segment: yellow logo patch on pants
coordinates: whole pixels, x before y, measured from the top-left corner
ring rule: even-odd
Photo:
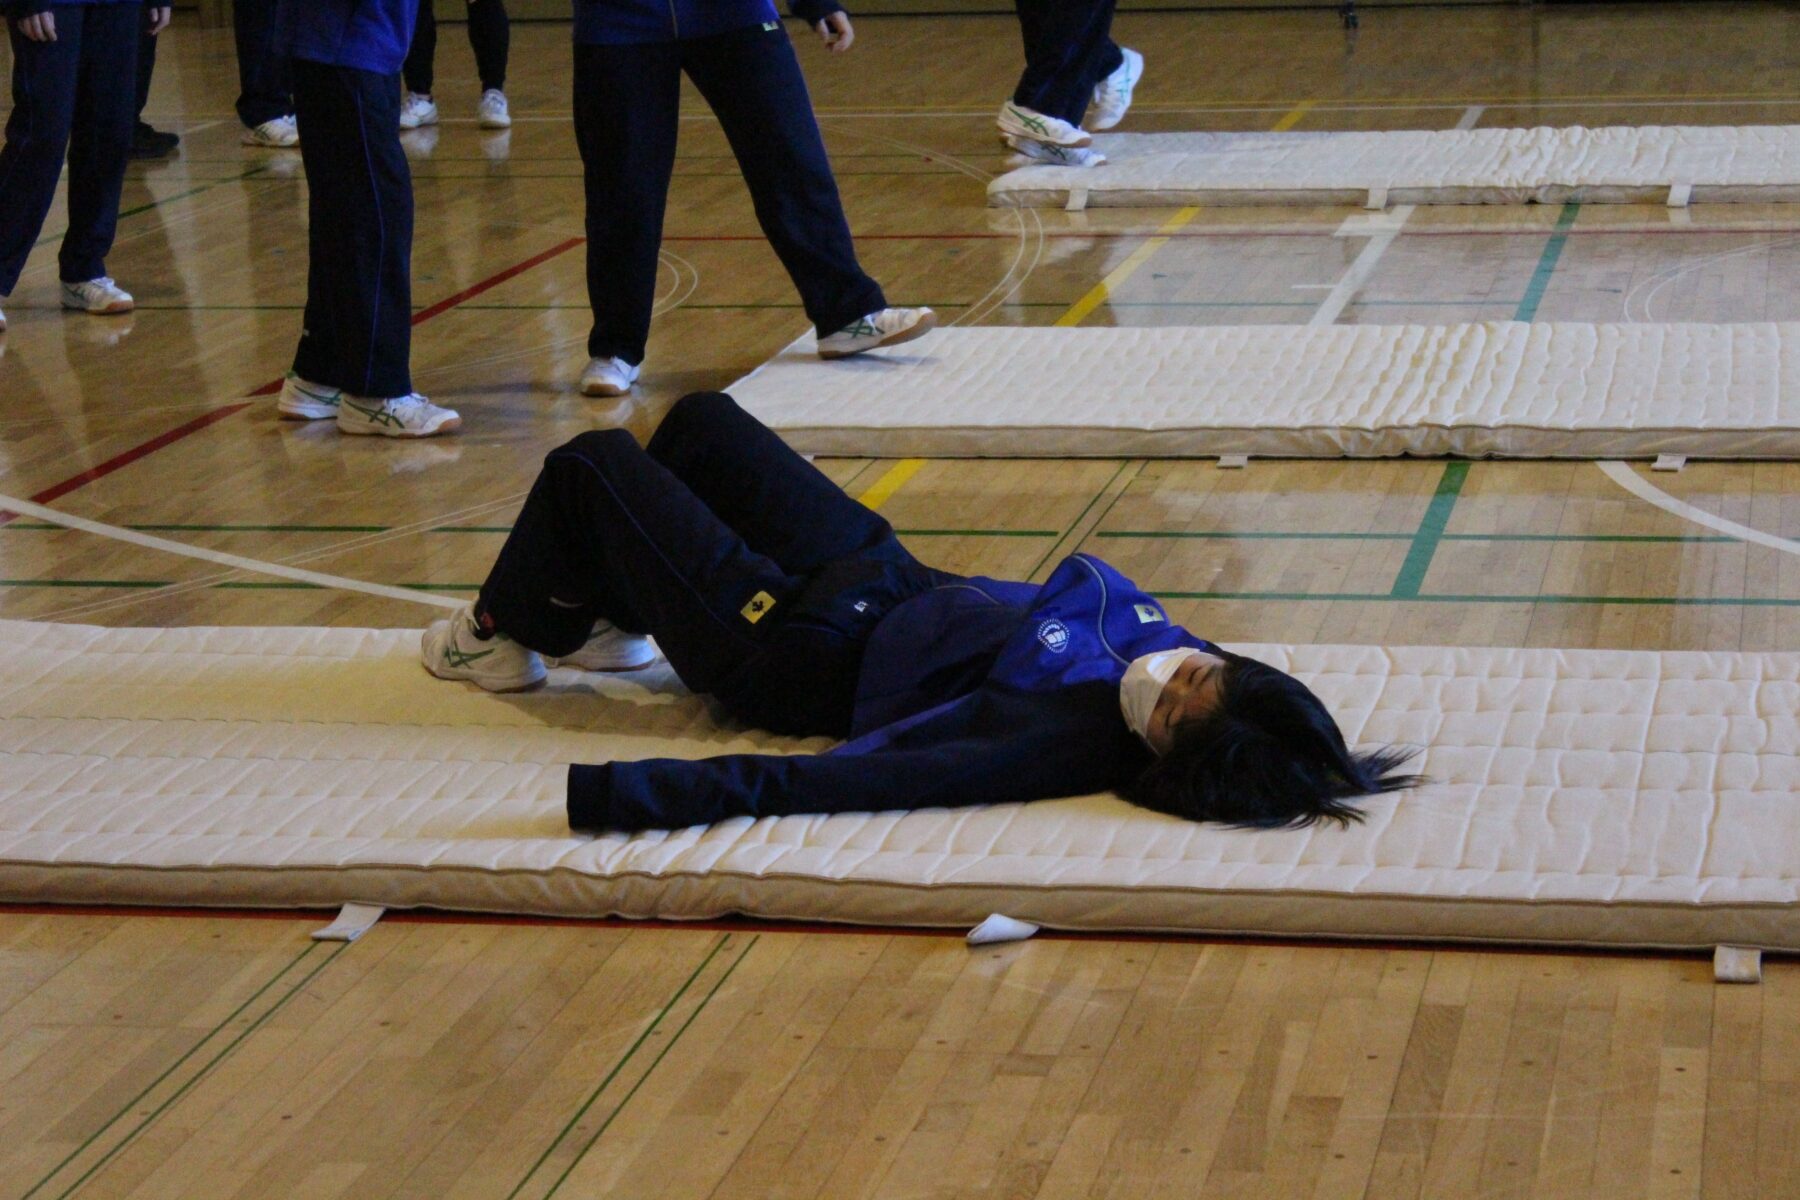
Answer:
[[[758,591],[740,611],[742,616],[751,623],[755,624],[775,606],[776,600],[765,591]]]

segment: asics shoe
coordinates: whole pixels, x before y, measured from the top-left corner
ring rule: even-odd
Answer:
[[[1091,136],[1084,130],[1063,120],[1017,105],[1009,100],[1002,105],[997,120],[1001,133],[1067,147],[1082,147],[1091,144]]]
[[[79,310],[98,315],[112,315],[132,312],[135,300],[109,277],[102,276],[81,282],[62,282],[61,287],[61,302],[64,309]]]
[[[587,642],[571,654],[546,660],[550,666],[567,666],[587,671],[612,672],[637,670],[653,664],[660,656],[653,642],[646,636],[628,633],[605,621],[597,621]]]
[[[639,367],[629,364],[616,357],[592,358],[581,376],[580,387],[583,395],[599,397],[617,397],[627,394],[639,376]]]
[[[1028,163],[1074,167],[1093,167],[1107,162],[1105,154],[1088,147],[1064,147],[1006,134],[1002,139]]]
[[[485,89],[482,94],[478,104],[477,117],[479,127],[486,129],[505,129],[512,125],[507,98],[503,92],[497,89]]]
[[[421,649],[423,666],[439,679],[472,681],[489,692],[511,692],[525,690],[542,683],[546,676],[546,668],[540,656],[499,632],[485,639],[479,638],[471,604],[458,609],[451,617],[433,622],[422,634]]]
[[[278,402],[278,414],[284,420],[317,420],[334,418],[338,415],[342,393],[340,389],[308,382],[291,371],[284,378]]]
[[[1144,60],[1141,54],[1128,48],[1122,48],[1122,65],[1102,80],[1094,89],[1093,100],[1096,110],[1090,123],[1094,130],[1108,130],[1119,124],[1131,106],[1133,91],[1142,74]]]
[[[405,130],[436,124],[439,119],[438,109],[432,97],[428,95],[409,91],[404,98],[400,109],[399,120],[399,128]]]
[[[936,315],[931,308],[896,308],[890,307],[865,316],[839,330],[818,339],[817,352],[822,359],[835,359],[855,355],[880,347],[896,345],[921,337],[935,327]]]
[[[434,405],[418,392],[392,399],[375,399],[340,393],[340,402],[336,417],[338,430],[345,434],[402,438],[428,437],[457,430],[461,423],[459,414],[453,410]]]
[[[275,118],[246,129],[240,139],[244,145],[267,148],[296,148],[299,143],[299,133],[295,117],[289,115]]]

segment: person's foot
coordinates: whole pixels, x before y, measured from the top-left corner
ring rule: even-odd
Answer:
[[[5,333],[7,326],[5,315],[3,311],[0,311],[0,333]]]
[[[432,97],[428,94],[409,92],[405,95],[400,109],[399,124],[400,129],[414,129],[423,126],[436,124],[439,119],[438,109]]]
[[[360,397],[341,392],[336,418],[338,431],[350,435],[404,438],[423,438],[460,429],[461,419],[456,411],[434,405],[418,393],[387,399]]]
[[[246,129],[240,139],[243,145],[265,148],[291,149],[299,146],[299,133],[296,118],[289,115],[275,118]]]
[[[61,282],[61,302],[64,309],[78,310],[97,315],[113,315],[131,312],[134,308],[134,298],[108,277],[103,276],[78,282]]]
[[[618,357],[592,358],[581,376],[580,387],[584,395],[598,397],[617,397],[627,394],[639,376],[639,366],[628,364]]]
[[[1142,74],[1144,60],[1141,54],[1128,48],[1122,48],[1123,61],[1120,67],[1103,79],[1094,89],[1093,98],[1095,112],[1090,122],[1092,129],[1099,131],[1111,129],[1121,121],[1131,107],[1133,91]]]
[[[661,656],[648,636],[628,633],[605,621],[597,621],[587,642],[571,654],[547,659],[550,666],[567,666],[587,671],[604,672],[634,671],[649,666]]]
[[[1078,167],[1093,167],[1107,162],[1105,154],[1088,147],[1064,147],[1006,134],[1002,141],[1030,161],[1047,165]]]
[[[936,315],[931,308],[896,308],[890,307],[867,315],[845,327],[818,340],[817,351],[822,359],[835,359],[858,354],[881,347],[896,345],[921,337],[935,327]]]
[[[507,98],[503,92],[497,89],[484,89],[478,104],[477,117],[479,127],[487,129],[508,129],[512,124]]]
[[[546,676],[545,664],[538,654],[520,645],[501,631],[484,639],[479,636],[472,605],[465,605],[449,618],[435,621],[424,631],[421,641],[421,660],[428,672],[440,679],[472,681],[489,692],[511,692],[525,690],[542,683]]]
[[[168,156],[180,143],[180,135],[157,130],[144,121],[138,120],[134,128],[128,157],[135,160],[158,159]]]
[[[1066,147],[1084,147],[1091,144],[1091,136],[1084,130],[1063,120],[1017,105],[1010,100],[1002,104],[997,120],[1001,133]]]
[[[318,420],[335,418],[339,413],[342,394],[340,389],[306,381],[290,370],[284,379],[278,402],[278,414],[284,420]]]

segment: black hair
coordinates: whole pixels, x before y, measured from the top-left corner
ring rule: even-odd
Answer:
[[[1363,819],[1363,813],[1348,801],[1356,797],[1399,790],[1423,783],[1423,776],[1395,772],[1418,752],[1412,748],[1388,747],[1362,752],[1350,751],[1339,728],[1318,697],[1298,679],[1257,660],[1226,653],[1220,703],[1210,714],[1182,722],[1175,730],[1171,747],[1123,792],[1130,801],[1182,818],[1248,828],[1303,827],[1326,819],[1344,825]]]

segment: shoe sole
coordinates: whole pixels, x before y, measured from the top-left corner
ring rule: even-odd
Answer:
[[[415,431],[362,423],[347,425],[340,420],[337,425],[339,432],[352,436],[380,436],[398,439],[418,439],[456,431],[461,428],[461,418],[457,415],[430,429]]]
[[[997,124],[1001,131],[1024,139],[1067,148],[1084,148],[1090,146],[1093,138],[1086,132],[1078,129],[1075,140],[1060,141],[1046,136],[1020,123],[1009,124],[1005,119],[998,119]]]
[[[622,388],[608,383],[591,383],[583,382],[580,387],[581,393],[586,397],[615,398],[628,395],[636,381]]]
[[[843,351],[829,351],[822,349],[818,352],[820,358],[828,361],[857,356],[874,350],[903,344],[923,336],[935,328],[937,323],[936,313],[932,312],[910,326],[886,336],[880,341],[862,349]]]
[[[602,665],[585,664],[575,661],[574,657],[545,659],[547,667],[567,667],[575,670],[599,673],[619,674],[645,670],[656,664],[660,659],[661,655],[653,655],[646,660],[621,663],[609,663]]]
[[[427,672],[435,678],[449,682],[468,682],[491,694],[514,694],[533,690],[540,687],[545,683],[547,675],[507,686],[489,686],[474,676],[463,674],[444,674],[428,664],[422,663]]]
[[[321,404],[313,405],[289,404],[281,401],[278,405],[278,415],[280,419],[294,421],[309,421],[333,419],[338,415],[338,407]]]
[[[483,119],[478,122],[479,128],[491,130],[508,129],[512,127],[512,121],[508,119],[504,121],[497,121],[489,119]]]
[[[135,306],[134,302],[114,302],[98,307],[92,307],[82,304],[64,301],[62,307],[68,311],[82,312],[92,315],[106,316],[113,315],[122,315],[134,311]]]

